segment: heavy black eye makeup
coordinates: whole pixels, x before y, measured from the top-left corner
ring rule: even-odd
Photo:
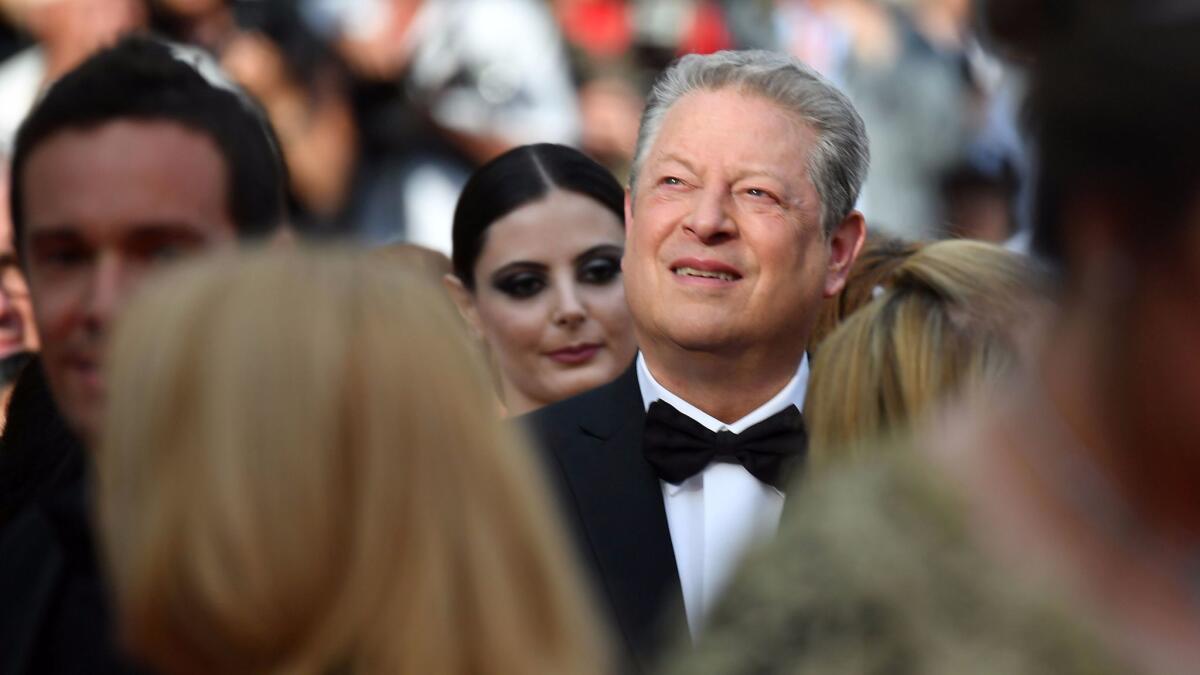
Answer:
[[[495,271],[490,277],[490,285],[500,293],[517,300],[532,298],[540,293],[550,285],[550,268],[545,264],[529,261],[514,261]],[[575,278],[578,283],[599,286],[611,283],[620,276],[620,262],[624,248],[615,244],[601,244],[588,249],[574,258],[572,262]]]
[[[494,289],[512,298],[521,299],[532,297],[541,292],[547,285],[547,267],[535,263],[517,262],[505,266],[495,272],[491,278],[491,284]]]
[[[602,285],[610,283],[620,275],[620,261],[623,251],[621,247],[613,245],[600,245],[586,251],[575,259],[576,277],[579,282],[595,285]]]

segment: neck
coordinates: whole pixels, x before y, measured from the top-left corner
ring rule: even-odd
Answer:
[[[781,391],[794,377],[804,355],[803,346],[787,352],[742,352],[731,354],[689,351],[647,343],[642,350],[647,366],[654,377],[663,387],[714,418],[729,425],[763,405]]]

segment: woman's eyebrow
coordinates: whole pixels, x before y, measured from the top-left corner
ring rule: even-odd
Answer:
[[[601,254],[615,254],[619,256],[623,254],[623,246],[612,244],[601,244],[592,247],[577,255],[572,261],[578,263],[582,261]]]
[[[544,271],[548,269],[548,266],[540,262],[519,260],[507,263],[496,270],[489,276],[493,279],[513,271],[521,270]]]

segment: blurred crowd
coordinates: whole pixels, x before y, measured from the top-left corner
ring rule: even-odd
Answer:
[[[512,673],[844,674],[933,673],[1182,675],[1200,670],[1200,356],[1200,17],[1200,7],[1177,0],[0,0],[0,153],[0,675]]]
[[[868,124],[873,160],[861,207],[879,230],[911,238],[970,236],[1005,242],[1017,232],[1021,218],[1017,198],[1027,167],[1014,121],[1021,84],[1015,72],[980,46],[966,0],[437,0],[4,0],[0,74],[0,145],[9,146],[18,124],[44,86],[96,48],[127,31],[147,28],[215,55],[227,72],[263,103],[281,140],[289,171],[288,196],[298,228],[317,237],[348,237],[374,245],[407,240],[448,253],[454,201],[471,171],[504,150],[528,142],[557,142],[581,148],[623,178],[628,170],[643,99],[654,76],[677,55],[731,48],[779,49],[794,54],[845,89]]]

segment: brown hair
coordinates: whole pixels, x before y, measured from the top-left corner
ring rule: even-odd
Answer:
[[[857,310],[871,302],[879,291],[886,290],[896,270],[924,245],[919,242],[913,242],[872,233],[862,251],[853,264],[842,291],[837,295],[825,301],[810,340],[809,348],[815,351],[821,341]]]
[[[509,428],[492,417],[490,385],[438,288],[369,255],[301,250],[252,253],[188,263],[134,301],[115,332],[109,361],[111,394],[105,436],[98,456],[101,541],[117,594],[120,624],[129,646],[152,666],[169,673],[601,673],[605,655],[531,456]]]
[[[930,244],[911,254],[883,284],[888,290],[846,320],[820,346],[813,361],[805,413],[809,434],[809,456],[816,467],[846,456],[867,453],[879,436],[901,432],[943,398],[1001,373],[1015,363],[1019,354],[1019,331],[1035,313],[1032,301],[1043,275],[1030,259],[986,242],[954,240]]]

